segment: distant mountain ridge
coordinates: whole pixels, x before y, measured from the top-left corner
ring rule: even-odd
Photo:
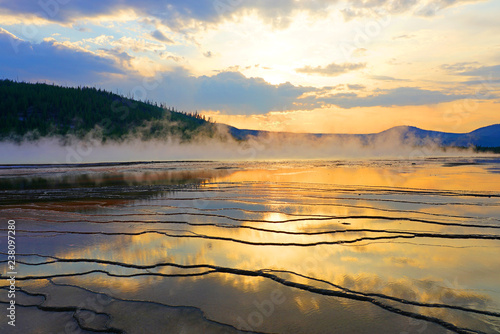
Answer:
[[[364,134],[302,134],[300,135],[313,136],[317,138],[336,136],[341,139],[357,139],[366,144],[391,137],[414,145],[424,145],[431,142],[444,146],[467,147],[500,147],[500,124],[496,124],[480,128],[468,133],[452,133],[428,130],[421,129],[413,126],[397,126],[378,133]],[[283,132],[275,132],[239,129],[234,127],[229,127],[229,131],[232,136],[243,141],[251,136],[257,136],[273,134],[280,134],[286,136],[290,136],[295,134]]]
[[[452,133],[428,130],[424,130],[413,126],[400,126],[389,129],[377,134],[373,134],[370,136],[376,136],[390,132],[398,132],[408,138],[413,138],[417,143],[421,143],[425,141],[432,140],[444,146],[450,146],[467,147],[471,146],[490,147],[496,147],[500,146],[500,123],[480,128],[468,133]]]

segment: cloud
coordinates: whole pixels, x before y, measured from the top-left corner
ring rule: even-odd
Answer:
[[[340,10],[346,22],[358,18],[364,18],[368,17],[377,18],[383,17],[388,15],[397,15],[410,14],[415,16],[432,17],[442,10],[452,7],[483,1],[484,0],[435,0],[431,1],[425,0],[351,0],[346,2],[346,7]]]
[[[439,0],[435,1],[429,1],[431,2],[420,1],[418,6],[414,10],[414,14],[418,16],[422,16],[427,17],[435,16],[438,12],[444,9],[461,5],[483,1],[481,0]]]
[[[193,76],[183,68],[159,74],[161,79],[157,85],[143,84],[146,79],[130,69],[131,56],[120,48],[121,44],[133,41],[120,39],[116,47],[109,49],[99,48],[99,55],[71,44],[62,44],[52,40],[47,40],[40,43],[30,43],[19,39],[7,31],[0,28],[0,47],[3,51],[0,55],[0,72],[4,77],[29,81],[43,80],[66,85],[99,85],[112,91],[119,91],[126,95],[145,87],[148,95],[136,97],[166,103],[185,111],[202,110],[219,110],[224,113],[233,114],[264,114],[273,110],[287,110],[298,109],[298,98],[305,93],[315,91],[317,88],[297,86],[288,83],[273,85],[260,78],[248,78],[236,71],[225,71],[212,76]],[[313,108],[303,105],[299,108]],[[118,78],[111,74],[121,74]]]
[[[358,17],[378,17],[388,14],[401,14],[411,12],[421,16],[431,16],[443,9],[481,0],[442,0],[430,2],[423,0],[348,0],[344,2],[337,0],[311,1],[305,0],[282,0],[276,1],[256,0],[143,0],[139,2],[134,0],[80,1],[45,0],[38,1],[28,0],[0,0],[0,5],[6,13],[23,17],[33,15],[54,22],[74,23],[83,19],[94,18],[126,11],[134,13],[138,16],[158,19],[164,25],[176,30],[189,26],[194,22],[206,24],[215,24],[245,13],[255,13],[265,22],[277,28],[285,28],[291,23],[293,14],[300,12],[305,12],[315,16],[325,16],[334,5],[345,2],[346,8],[341,10],[346,21]]]
[[[160,31],[158,30],[156,30],[151,33],[151,36],[159,41],[169,44],[174,44],[174,41],[169,38],[166,36]]]
[[[273,85],[260,78],[248,78],[239,72],[226,71],[210,76],[201,76],[197,77],[192,75],[184,69],[179,68],[172,71],[158,74],[157,85],[147,85],[155,88],[147,91],[147,99],[165,103],[184,111],[205,110],[221,111],[220,113],[238,115],[263,114],[273,111],[293,110],[305,108],[313,109],[316,104],[300,105],[301,101],[299,97],[308,92],[312,92],[317,89],[312,87],[295,86],[289,83],[285,83],[278,85]],[[108,83],[110,89],[116,90],[117,88],[126,95],[134,93],[134,85],[143,81],[143,78],[131,76],[127,82],[117,81]]]
[[[100,56],[80,48],[72,47],[65,44],[58,43],[53,40],[46,40],[40,43],[32,43],[24,41],[11,34],[7,31],[0,28],[0,48],[2,51],[0,54],[0,72],[6,77],[29,81],[46,80],[64,83],[82,84],[82,82],[91,83],[102,79],[104,74],[123,74],[123,72],[112,59]]]
[[[323,106],[334,105],[344,108],[382,106],[401,106],[435,104],[465,98],[465,96],[448,94],[440,92],[408,87],[404,87],[391,90],[379,90],[374,95],[362,96],[352,92],[324,96],[324,89],[304,86],[296,86],[288,82],[278,85],[273,85],[260,78],[248,78],[236,71],[224,71],[211,76],[194,76],[185,70],[180,68],[175,70],[162,73],[157,85],[145,84],[147,96],[136,97],[165,103],[183,110],[214,110],[225,114],[240,115],[265,114],[271,111],[310,110]],[[67,84],[81,84],[94,85],[101,82],[105,88],[125,94],[131,93],[144,82],[144,77],[124,70],[124,65],[132,60],[130,56],[119,49],[103,50],[109,57],[105,57],[80,49],[48,40],[37,44],[22,41],[3,29],[0,32],[0,47],[5,51],[0,54],[0,72],[7,77],[30,81],[47,80]],[[319,73],[323,75],[338,75],[347,71],[364,67],[364,64],[331,64],[325,67],[306,68],[306,72]],[[347,88],[353,92],[365,89],[364,85],[354,84],[347,84]],[[471,75],[476,75],[485,70],[497,70],[498,67],[475,68]],[[109,74],[126,74],[127,80],[119,79]],[[378,77],[379,80],[401,80],[389,77]]]
[[[384,107],[401,106],[416,106],[442,103],[467,98],[467,96],[463,95],[445,94],[441,92],[409,87],[402,87],[394,89],[381,91],[381,93],[377,95],[372,95],[361,97],[355,94],[337,94],[327,98],[320,99],[322,103],[335,105],[347,109],[357,107],[369,107],[380,106]]]
[[[348,89],[353,90],[363,90],[367,87],[366,86],[358,84],[347,84]]]
[[[203,53],[204,56],[208,58],[212,58],[213,57],[213,53],[210,51],[206,51],[208,52]]]
[[[94,38],[86,38],[72,44],[84,47],[102,46],[100,47],[104,48],[113,48],[121,51],[122,52],[127,52],[132,51],[137,53],[144,52],[154,52],[158,53],[163,52],[167,49],[164,43],[160,43],[153,41],[141,38],[133,38],[125,36],[118,39],[111,35],[100,35]]]
[[[391,15],[407,13],[420,3],[423,1],[415,0],[350,0],[352,1],[347,1],[346,8],[341,9],[340,11],[343,16],[345,21],[349,21],[361,17],[366,17],[379,18],[387,16],[389,14]]]
[[[500,84],[500,79],[494,79],[490,77],[491,78],[485,78],[481,80],[472,80],[464,81],[463,83],[470,85],[481,85],[491,90],[499,89],[500,88],[498,84]]]
[[[223,72],[211,77],[203,76],[191,80],[193,84],[192,86],[193,101],[198,109],[222,110],[227,113],[246,114],[263,114],[273,110],[289,110],[294,109],[293,104],[300,96],[307,92],[315,90],[316,88],[295,86],[287,82],[279,85],[272,85],[260,78],[247,78],[239,72]]]
[[[127,67],[131,67],[131,61],[135,58],[131,56],[126,52],[118,49],[119,48],[107,49],[102,48],[98,50],[110,56],[115,58],[122,68]]]
[[[500,65],[484,66],[479,66],[479,62],[465,62],[461,63],[457,63],[449,65],[445,64],[440,67],[447,71],[451,74],[463,76],[473,77],[475,79],[462,82],[469,85],[481,85],[485,89],[491,92],[499,89],[498,84],[500,81]]]
[[[445,64],[441,65],[441,68],[446,71],[452,74],[460,74],[467,71],[478,68],[478,62],[461,62],[459,63],[449,64]]]
[[[113,41],[114,40],[114,36],[108,35],[99,35],[98,37],[92,38],[83,39],[81,42],[81,44],[91,43],[94,44],[104,46],[110,45]]]
[[[353,51],[352,55],[356,57],[361,57],[366,56],[366,55],[368,51],[366,48],[358,48]]]
[[[285,27],[291,22],[290,16],[296,11],[307,11],[317,13],[324,13],[327,8],[338,1],[337,0],[321,1],[306,1],[284,0],[276,1],[256,0],[167,0],[163,1],[151,0],[143,0],[139,2],[131,0],[83,1],[68,1],[44,0],[40,1],[26,0],[11,1],[7,0],[0,0],[0,4],[6,12],[15,15],[24,15],[29,14],[44,18],[51,21],[62,22],[74,22],[84,18],[89,18],[116,13],[120,11],[131,10],[140,16],[160,19],[163,24],[175,29],[182,27],[192,21],[207,23],[217,23],[232,16],[237,13],[249,12],[254,11],[264,20],[276,27]]]
[[[385,81],[408,81],[410,80],[396,78],[389,76],[375,75],[370,76],[370,78],[374,80]]]
[[[142,39],[133,38],[124,36],[116,40],[111,41],[108,43],[112,46],[120,48],[122,50],[130,50],[136,52],[147,52],[164,51],[166,48],[164,44],[152,42]]]
[[[420,2],[417,0],[395,0],[390,3],[389,7],[390,11],[392,14],[399,13],[404,13],[408,11]]]
[[[500,76],[500,65],[496,65],[492,66],[483,66],[472,68],[468,68],[465,70],[459,73],[460,75],[469,76],[483,77],[485,78],[494,77],[499,78]]]
[[[324,67],[318,66],[317,67],[305,66],[306,67],[296,69],[296,72],[300,73],[309,74],[313,74],[325,76],[332,76],[330,77],[336,76],[352,71],[364,68],[367,65],[364,63],[348,63],[338,64],[332,63]]]
[[[416,35],[412,35],[404,34],[403,35],[399,35],[392,38],[393,40],[402,39],[410,39],[416,37]]]

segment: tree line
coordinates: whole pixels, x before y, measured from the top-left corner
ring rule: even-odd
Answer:
[[[98,88],[86,87],[63,87],[41,83],[30,83],[7,80],[0,80],[0,140],[10,139],[19,140],[28,135],[34,139],[49,136],[60,136],[73,135],[81,138],[94,129],[99,128],[102,132],[103,140],[119,140],[131,134],[139,136],[144,139],[154,138],[169,135],[177,135],[184,139],[189,139],[195,132],[202,131],[214,132],[213,122],[196,112],[181,112],[164,104],[148,101],[143,102],[130,99]]]

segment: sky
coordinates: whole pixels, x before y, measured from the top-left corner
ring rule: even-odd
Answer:
[[[189,112],[197,111],[217,121],[241,128],[274,131],[325,133],[378,133],[393,126],[410,125],[432,130],[455,132],[468,132],[483,126],[500,123],[500,25],[498,21],[500,1],[460,0],[324,0],[253,0],[141,0],[85,0],[0,0],[0,79],[54,83],[65,86],[90,86],[102,88],[133,98],[161,103]]]

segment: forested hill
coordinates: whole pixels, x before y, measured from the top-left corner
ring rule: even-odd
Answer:
[[[159,138],[169,135],[175,135],[185,139],[190,139],[194,134],[202,131],[213,134],[215,128],[212,123],[196,113],[192,114],[179,112],[161,105],[140,102],[99,89],[85,87],[71,88],[61,87],[53,85],[18,82],[7,80],[0,80],[0,140],[8,139],[19,140],[26,136],[35,139],[40,137],[74,135],[81,138],[98,127],[102,133],[102,140],[119,140],[124,138],[128,135],[133,135],[142,139]]]

